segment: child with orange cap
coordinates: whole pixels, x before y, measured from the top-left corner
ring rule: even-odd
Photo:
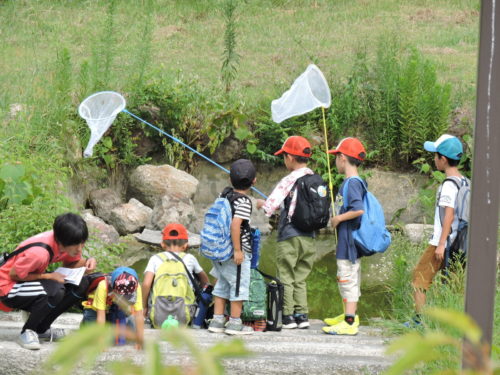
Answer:
[[[353,231],[359,227],[364,210],[363,198],[366,193],[365,185],[359,178],[358,169],[366,155],[365,148],[357,138],[349,137],[340,141],[337,147],[328,153],[336,155],[336,165],[338,172],[345,175],[345,179],[339,189],[335,201],[336,215],[332,217],[331,224],[337,231],[338,240],[336,253],[337,265],[337,277],[340,293],[343,299],[345,313],[333,318],[328,318],[324,320],[328,326],[323,328],[324,333],[335,335],[354,335],[358,334],[359,318],[356,314],[357,305],[360,295],[361,274],[360,257],[353,240]],[[344,195],[347,200],[347,205],[344,204]],[[347,183],[346,193],[344,187]]]
[[[257,199],[257,207],[264,209],[266,216],[270,217],[276,210],[280,209],[280,218],[278,226],[278,242],[276,251],[277,263],[277,276],[284,285],[284,299],[282,323],[284,329],[302,328],[309,328],[306,279],[311,272],[316,252],[314,240],[315,235],[314,231],[306,232],[296,227],[291,220],[297,203],[297,180],[305,176],[315,174],[307,165],[312,153],[311,145],[306,138],[299,136],[291,136],[286,140],[281,148],[273,155],[283,155],[284,165],[291,172],[281,180],[266,200]]]
[[[196,258],[192,254],[186,253],[188,246],[188,234],[187,230],[182,224],[176,223],[172,223],[165,226],[162,232],[162,239],[161,246],[164,251],[151,257],[144,272],[143,291],[144,317],[148,317],[148,300],[154,280],[156,272],[165,259],[176,260],[175,256],[171,253],[177,254],[183,261],[188,271],[196,276],[202,288],[209,283],[208,277]]]

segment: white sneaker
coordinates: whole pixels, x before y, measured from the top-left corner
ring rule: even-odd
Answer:
[[[23,348],[31,350],[39,350],[41,346],[38,338],[38,334],[35,331],[27,329],[19,336],[19,343]]]
[[[50,342],[59,340],[66,336],[66,333],[64,329],[58,328],[49,328],[48,330],[43,333],[39,333],[38,336],[39,340],[48,341]]]

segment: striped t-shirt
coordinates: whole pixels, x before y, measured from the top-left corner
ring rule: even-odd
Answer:
[[[241,242],[242,250],[251,253],[251,239],[250,226],[249,224],[252,211],[252,204],[250,199],[246,196],[241,196],[234,200],[232,204],[234,213],[233,217],[237,217],[243,220],[241,227]]]

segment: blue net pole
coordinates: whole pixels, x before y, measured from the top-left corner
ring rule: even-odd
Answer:
[[[123,109],[122,112],[126,113],[141,122],[147,125],[176,142],[180,144],[191,151],[219,168],[225,172],[229,174],[230,172],[228,169],[217,163],[190,146],[186,144],[177,138],[167,133],[161,129],[130,112],[126,109]],[[261,196],[265,199],[268,197],[256,188],[252,186],[251,189]]]

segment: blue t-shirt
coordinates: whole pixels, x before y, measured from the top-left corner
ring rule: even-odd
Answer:
[[[335,208],[336,214],[342,214],[349,211],[355,211],[364,210],[363,199],[365,193],[365,189],[362,182],[356,178],[345,179],[340,187],[335,200]],[[342,222],[338,225],[337,230],[338,243],[336,253],[336,258],[339,259],[351,260],[353,263],[360,257],[353,240],[352,231],[357,229],[359,227],[361,220],[361,216],[354,219]],[[349,182],[346,195],[347,196],[348,206],[344,206],[343,192],[344,186],[349,179]]]

